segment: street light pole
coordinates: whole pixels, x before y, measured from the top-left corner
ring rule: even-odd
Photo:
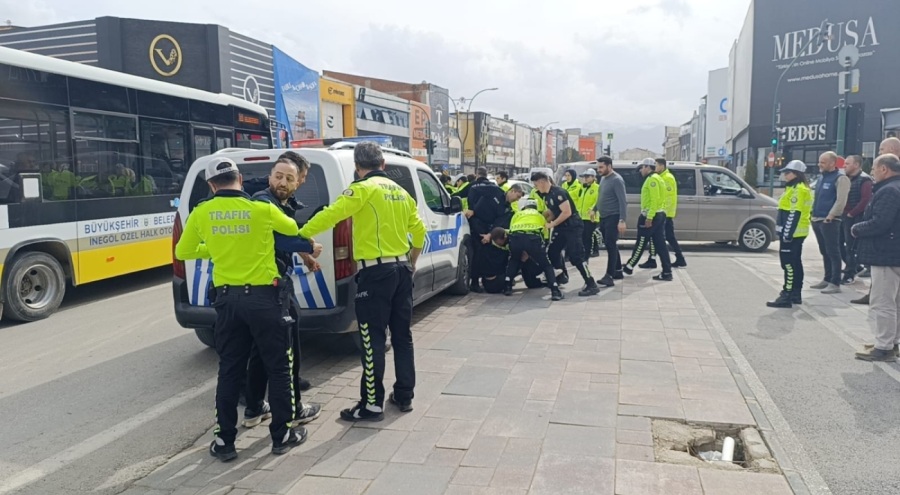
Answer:
[[[777,124],[778,94],[781,83],[787,73],[796,63],[801,56],[813,42],[817,42],[821,44],[824,31],[829,24],[826,18],[821,24],[817,35],[810,38],[806,44],[796,55],[788,66],[781,74],[778,80],[774,91],[772,115],[772,135],[774,143],[776,143],[773,147],[773,152],[777,154],[781,143],[778,135]],[[769,178],[769,197],[774,196],[774,188],[775,168],[771,167]]]

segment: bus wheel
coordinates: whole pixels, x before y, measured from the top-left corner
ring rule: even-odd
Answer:
[[[41,252],[26,252],[16,256],[12,261],[7,271],[4,290],[6,296],[5,313],[11,319],[24,322],[29,322],[47,318],[57,310],[61,303],[65,294],[66,282],[62,267],[54,257]]]

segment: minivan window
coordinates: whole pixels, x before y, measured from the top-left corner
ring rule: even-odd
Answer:
[[[437,181],[434,176],[418,169],[417,173],[427,207],[431,210],[438,213],[444,213],[444,203],[442,191],[446,194],[445,190]]]
[[[696,175],[695,170],[672,170],[670,169],[676,179],[678,196],[696,196]]]
[[[312,163],[306,181],[295,193],[294,198],[306,207],[295,214],[295,219],[302,223],[307,222],[311,216],[323,207],[330,203],[323,168],[318,164]],[[255,179],[267,178],[274,163],[258,162],[247,164],[242,164],[240,168],[241,174],[245,182]],[[205,174],[201,171],[195,180],[189,201],[190,211],[202,200],[212,197],[205,179]]]
[[[724,195],[731,196],[737,196],[743,187],[735,179],[725,172],[715,171],[707,171],[705,170],[701,172],[703,182],[704,196],[720,196]]]
[[[629,169],[624,169],[616,170],[622,177],[626,186],[626,193],[638,195],[641,193],[641,189],[643,185],[644,179],[640,173],[634,167]]]
[[[417,203],[417,196],[412,175],[408,167],[387,164],[385,167],[385,172],[388,177],[406,190]]]

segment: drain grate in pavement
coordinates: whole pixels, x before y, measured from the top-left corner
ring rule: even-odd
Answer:
[[[780,468],[756,428],[748,427],[732,427],[721,425],[690,424],[668,420],[653,420],[652,425],[655,457],[658,462],[686,465],[711,469],[776,473],[781,474]],[[702,452],[721,452],[726,437],[731,437],[734,441],[733,462],[703,460],[699,455]]]

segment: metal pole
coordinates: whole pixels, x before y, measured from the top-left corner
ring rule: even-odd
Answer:
[[[778,105],[778,94],[781,82],[786,74],[796,63],[799,58],[813,42],[818,40],[821,43],[822,34],[828,24],[828,20],[826,18],[821,24],[817,36],[811,37],[807,43],[797,54],[785,70],[781,74],[776,84],[773,98],[772,121],[772,136],[774,137],[778,135],[776,116]],[[772,197],[774,196],[775,167],[768,167],[771,168],[769,176],[769,196]],[[778,154],[781,143],[779,138],[777,146],[773,147],[773,152]]]
[[[837,124],[837,138],[836,153],[840,156],[844,156],[847,112],[846,100],[842,98],[839,102]]]

